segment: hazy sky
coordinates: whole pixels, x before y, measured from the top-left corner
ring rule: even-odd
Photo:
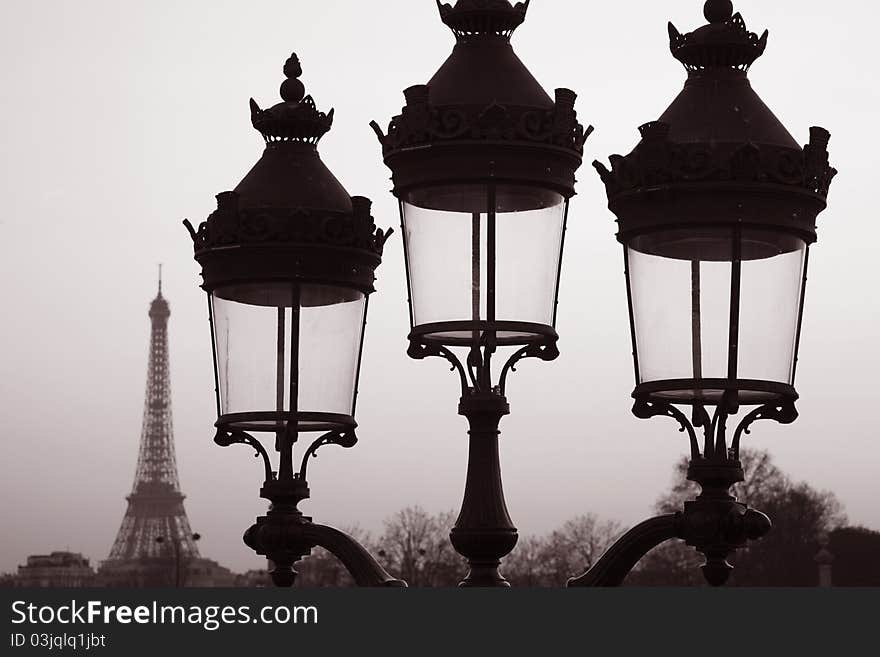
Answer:
[[[213,444],[214,399],[206,306],[183,217],[200,223],[215,207],[214,194],[233,188],[262,153],[262,137],[250,127],[248,97],[266,107],[278,102],[283,62],[295,50],[302,60],[306,87],[322,110],[336,109],[336,125],[321,143],[322,157],[351,193],[372,197],[377,224],[398,226],[397,209],[370,120],[383,124],[403,106],[402,89],[428,80],[452,50],[453,36],[440,22],[434,0],[159,1],[141,2],[4,0],[0,34],[2,125],[0,245],[3,320],[0,326],[0,418],[3,424],[0,476],[0,571],[12,570],[30,554],[68,548],[100,561],[108,556],[133,480],[140,431],[149,335],[148,306],[156,291],[156,263],[165,265],[165,293],[171,305],[170,338],[175,431],[180,478],[192,527],[203,535],[201,553],[239,571],[261,563],[241,541],[241,533],[266,506],[258,497],[262,469],[245,447],[222,449]],[[746,444],[768,449],[791,477],[837,493],[852,522],[880,529],[877,475],[880,453],[876,420],[879,310],[877,248],[878,109],[876,7],[862,0],[737,0],[736,5],[753,31],[771,30],[767,52],[749,74],[756,90],[802,144],[813,124],[830,129],[832,162],[839,170],[812,257],[798,379],[800,421],[790,427],[759,422]],[[643,519],[670,482],[672,466],[688,449],[672,420],[637,421],[630,413],[633,382],[621,256],[602,183],[586,163],[571,208],[559,309],[560,359],[553,363],[525,362],[508,386],[513,413],[502,422],[502,458],[509,509],[522,534],[547,532],[578,513],[592,512],[630,524]],[[321,522],[380,531],[382,519],[405,505],[420,504],[431,512],[458,508],[463,488],[467,445],[465,420],[457,415],[458,382],[443,361],[412,362],[405,355],[408,326],[402,245],[399,234],[389,243],[370,310],[358,412],[360,444],[353,450],[326,448],[309,469],[312,498],[302,508]],[[631,150],[638,125],[657,118],[682,87],[686,72],[668,53],[667,19],[684,32],[703,24],[701,0],[618,2],[536,0],[513,40],[517,52],[548,91],[564,86],[577,90],[580,120],[595,127],[584,160]]]

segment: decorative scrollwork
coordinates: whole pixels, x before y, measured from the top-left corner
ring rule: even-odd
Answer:
[[[582,156],[584,144],[593,130],[592,126],[585,129],[578,121],[574,105],[576,95],[568,89],[557,89],[555,108],[547,110],[492,103],[484,107],[466,105],[458,106],[436,106],[430,103],[428,86],[419,85],[409,88],[405,93],[407,104],[400,115],[392,118],[386,135],[375,121],[370,124],[383,147],[386,156],[397,150],[438,142],[465,139],[493,141],[516,141],[547,144],[569,149]]]
[[[716,408],[711,419],[702,404],[694,406],[692,419],[688,420],[687,416],[671,404],[647,398],[638,398],[635,403],[631,412],[640,419],[648,419],[660,416],[673,418],[679,423],[681,432],[687,432],[690,438],[692,459],[696,460],[700,459],[720,463],[735,462],[739,460],[741,438],[743,434],[749,434],[751,425],[758,420],[774,420],[782,424],[792,424],[799,416],[793,402],[789,401],[763,405],[753,410],[742,419],[736,429],[729,450],[726,442],[727,422],[729,417],[736,414],[738,407],[723,399]],[[695,427],[701,427],[705,435],[705,447],[701,454]]]
[[[463,366],[459,359],[447,348],[439,345],[427,344],[417,340],[410,340],[410,345],[407,352],[409,357],[415,360],[423,360],[430,357],[440,357],[445,359],[451,363],[450,371],[457,371],[459,375],[463,394],[469,387],[468,379]]]
[[[690,71],[695,71],[713,67],[718,68],[725,67],[747,70],[765,51],[769,35],[766,29],[760,37],[755,33],[749,31],[741,14],[726,11],[713,15],[713,30],[702,29],[688,34],[681,34],[671,22],[668,26],[671,53]]]
[[[262,457],[264,466],[265,481],[269,482],[276,479],[276,474],[272,470],[270,458],[266,450],[260,442],[252,436],[242,431],[229,431],[219,427],[214,438],[215,444],[222,447],[228,447],[234,444],[241,444],[249,446],[255,450],[255,458]]]
[[[454,7],[448,4],[437,1],[442,21],[451,29],[458,39],[463,39],[478,34],[492,34],[509,37],[516,28],[524,21],[530,0],[518,3],[514,6],[507,0],[458,0]]]
[[[195,253],[214,248],[245,244],[258,244],[268,242],[283,242],[324,245],[363,249],[381,256],[387,239],[392,235],[393,229],[385,231],[377,227],[371,214],[371,201],[364,197],[352,197],[352,213],[334,212],[317,212],[302,208],[267,208],[253,209],[240,207],[239,196],[236,192],[225,192],[217,196],[217,209],[196,230],[188,220],[184,222],[193,240]]]
[[[831,134],[826,130],[816,127],[810,129],[810,142],[801,150],[766,144],[737,144],[720,142],[711,144],[674,143],[669,138],[669,126],[661,121],[641,126],[642,140],[628,156],[613,155],[609,158],[611,170],[598,161],[593,163],[606,187],[610,199],[637,188],[656,185],[696,182],[763,182],[799,187],[826,197],[837,171],[829,165],[828,145]]]
[[[536,358],[546,362],[558,358],[559,352],[555,339],[535,343],[522,347],[511,355],[502,369],[498,385],[492,384],[492,360],[497,348],[491,340],[484,339],[482,344],[476,345],[469,350],[464,363],[447,347],[431,343],[426,343],[416,338],[411,338],[408,354],[412,359],[421,360],[431,357],[441,357],[451,362],[451,371],[458,371],[463,395],[475,393],[496,393],[504,396],[509,373],[516,371],[517,363],[526,358]]]
[[[539,343],[525,346],[514,353],[507,361],[502,370],[499,384],[499,388],[502,395],[506,395],[506,386],[509,373],[517,371],[516,367],[519,362],[526,358],[536,358],[546,362],[552,361],[559,357],[558,343],[554,342]]]
[[[303,456],[298,476],[303,481],[307,481],[307,471],[309,459],[317,457],[317,450],[323,446],[333,444],[338,445],[347,449],[354,447],[358,440],[354,431],[341,432],[337,431],[331,431],[321,436],[314,441],[306,451]]]
[[[694,427],[685,414],[670,404],[644,399],[637,399],[633,407],[632,412],[638,419],[650,419],[656,417],[669,417],[676,420],[680,426],[680,432],[687,432],[690,440],[692,458],[700,458],[700,450],[699,445]]]
[[[745,416],[738,426],[734,434],[733,442],[731,448],[737,460],[739,456],[740,444],[742,435],[751,433],[750,428],[753,423],[760,420],[773,420],[781,424],[785,425],[793,423],[799,417],[794,402],[784,402],[784,403],[764,405],[754,410]]]

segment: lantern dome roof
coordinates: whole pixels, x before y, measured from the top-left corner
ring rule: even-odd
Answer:
[[[577,95],[569,89],[557,89],[552,99],[518,57],[510,44],[511,33],[525,20],[529,2],[512,3],[507,0],[458,0],[454,6],[437,2],[442,21],[456,34],[456,44],[451,54],[427,84],[414,85],[405,90],[406,106],[390,123],[386,135],[375,121],[371,124],[383,148],[384,160],[394,173],[395,194],[424,185],[484,183],[488,179],[511,184],[522,183],[554,189],[570,198],[574,193],[575,171],[580,167],[584,144],[593,127],[585,129],[578,121],[574,106]]]
[[[284,68],[285,79],[281,86],[281,102],[263,111],[254,99],[250,100],[252,124],[265,140],[266,148],[261,158],[234,190],[239,195],[239,208],[298,208],[351,213],[351,198],[343,186],[321,160],[317,150],[318,141],[332,128],[334,110],[325,113],[318,110],[312,97],[305,94],[305,87],[299,79],[303,71],[298,58],[294,53],[286,62]]]
[[[546,109],[552,109],[555,103],[514,52],[509,40],[513,30],[524,22],[529,2],[519,3],[514,7],[508,0],[459,0],[454,7],[438,1],[442,21],[454,31],[457,43],[451,55],[428,83],[432,103],[439,105],[477,105],[483,108],[492,103]]]
[[[263,155],[235,189],[217,195],[217,209],[196,230],[188,221],[184,222],[193,240],[196,258],[201,264],[206,289],[214,289],[222,285],[271,280],[296,280],[358,288],[367,294],[372,292],[376,268],[380,263],[385,241],[390,233],[377,228],[371,213],[371,201],[364,197],[352,197],[321,160],[317,150],[317,142],[331,129],[334,112],[320,112],[299,78],[302,72],[298,56],[292,55],[284,66],[285,79],[281,86],[282,102],[264,110],[251,98],[252,125],[262,134],[266,145]]]
[[[825,207],[830,184],[837,172],[829,165],[828,145],[831,133],[819,127],[810,128],[810,140],[803,148],[753,90],[747,76],[748,67],[765,51],[767,31],[760,37],[748,31],[740,14],[734,14],[731,0],[707,0],[703,12],[710,23],[684,36],[670,23],[670,51],[688,69],[688,78],[683,89],[659,119],[640,126],[641,140],[630,154],[610,156],[610,170],[599,162],[593,163],[606,186],[611,208],[619,217],[621,241],[638,232],[666,225],[674,214],[679,222],[706,222],[707,207],[712,207],[712,221],[719,224],[764,225],[795,233],[812,243],[816,239],[815,218]]]
[[[764,53],[768,39],[768,30],[759,36],[746,28],[745,21],[739,13],[734,14],[732,0],[708,0],[704,7],[704,14],[709,23],[687,34],[682,34],[669,22],[670,50],[674,57],[684,64],[689,73],[688,83],[659,120],[669,126],[669,139],[680,143],[747,142],[796,149],[801,146],[753,90],[746,76],[748,69]],[[706,85],[707,78],[714,82]]]

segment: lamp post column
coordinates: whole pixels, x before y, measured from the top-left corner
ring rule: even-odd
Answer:
[[[459,517],[450,535],[454,549],[468,560],[470,571],[461,585],[465,587],[508,587],[508,583],[499,572],[500,560],[510,553],[517,543],[518,535],[508,512],[504,496],[499,456],[499,424],[502,417],[509,414],[509,406],[505,397],[497,393],[463,396],[458,412],[467,418],[469,425],[469,458],[464,497]]]

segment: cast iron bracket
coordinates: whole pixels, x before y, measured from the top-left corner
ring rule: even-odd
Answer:
[[[298,574],[294,567],[316,547],[322,547],[335,556],[353,577],[357,586],[366,587],[407,587],[406,583],[391,576],[360,543],[350,536],[336,529],[314,523],[297,509],[297,504],[310,495],[306,482],[298,478],[291,482],[268,482],[261,491],[261,496],[271,501],[272,505],[266,516],[261,516],[244,534],[244,542],[258,554],[265,557],[271,562],[270,573],[274,584],[279,587],[292,587]]]
[[[745,479],[739,456],[741,435],[749,433],[749,428],[756,420],[771,419],[787,425],[798,417],[793,402],[764,405],[746,415],[735,430],[732,446],[728,449],[725,436],[728,412],[736,407],[728,400],[722,400],[711,420],[703,407],[695,407],[692,421],[683,413],[669,404],[655,401],[637,400],[633,413],[640,418],[663,416],[674,418],[690,437],[692,456],[688,471],[688,479],[699,484],[702,490],[697,499],[685,503],[683,511],[650,519],[638,525],[625,534],[584,574],[568,581],[568,587],[612,587],[621,585],[629,573],[646,554],[667,540],[680,539],[707,557],[701,571],[711,586],[721,586],[726,583],[733,569],[727,558],[750,541],[761,539],[771,530],[772,523],[766,515],[736,500],[728,489]],[[703,453],[699,448],[694,425],[702,427],[705,435]]]

